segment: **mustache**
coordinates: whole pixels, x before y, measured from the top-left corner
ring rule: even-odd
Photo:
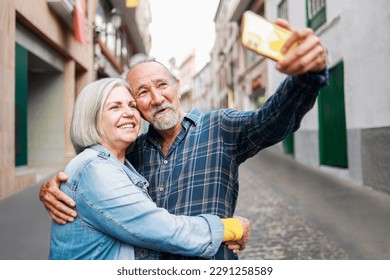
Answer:
[[[174,105],[168,103],[164,103],[160,105],[152,108],[152,112],[151,112],[153,116],[157,113],[165,109],[170,109],[174,111],[175,111],[176,107],[175,109]]]

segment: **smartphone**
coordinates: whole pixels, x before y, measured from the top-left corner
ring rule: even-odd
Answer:
[[[258,15],[251,11],[247,11],[243,13],[243,18],[241,26],[242,38],[242,44],[247,48],[259,54],[267,57],[277,61],[281,60],[288,53],[282,54],[280,51],[285,41],[290,37],[292,33],[288,30],[270,22],[263,17]],[[288,52],[289,52],[297,46],[293,45]]]

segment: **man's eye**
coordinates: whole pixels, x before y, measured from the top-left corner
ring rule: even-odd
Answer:
[[[138,93],[138,96],[143,96],[147,94],[147,91],[142,91]]]
[[[158,87],[163,87],[167,85],[165,82],[162,82],[158,84]]]

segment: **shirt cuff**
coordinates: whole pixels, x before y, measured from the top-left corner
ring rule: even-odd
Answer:
[[[222,218],[221,220],[224,225],[224,236],[223,241],[236,241],[241,239],[243,235],[243,228],[239,220],[235,218]]]
[[[301,84],[308,86],[311,86],[317,88],[321,88],[327,86],[329,83],[329,74],[328,67],[324,67],[326,68],[319,72],[308,72],[308,73],[296,76],[293,76],[294,79]]]

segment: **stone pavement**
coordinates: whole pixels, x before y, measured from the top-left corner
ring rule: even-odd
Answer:
[[[236,214],[247,217],[251,220],[251,237],[247,249],[239,254],[240,259],[295,260],[310,260],[379,259],[390,260],[390,196],[367,187],[358,186],[302,165],[288,157],[268,151],[264,151],[255,157],[247,161],[240,169],[240,191]]]
[[[50,227],[50,217],[44,208],[38,197],[38,193],[39,187],[36,185],[0,201],[0,260],[44,260],[48,258],[49,249]]]
[[[345,259],[349,259],[348,253],[339,246],[327,238],[325,234],[305,220],[294,208],[289,205],[277,194],[273,190],[269,185],[261,170],[246,167],[240,170],[240,178],[241,186],[236,214],[246,217],[251,220],[251,238],[246,250],[240,253],[240,259],[289,260],[302,260],[318,259],[322,260]]]
[[[358,259],[390,259],[390,196],[373,190],[368,187],[357,186],[301,165],[289,158],[269,151],[265,151],[244,163],[240,169],[240,191],[236,214],[250,218],[252,225],[252,233],[247,249],[240,253],[240,259],[296,260],[322,259],[329,260]],[[0,259],[29,260],[47,259],[49,247],[50,218],[38,198],[39,184],[1,201],[0,206]]]

